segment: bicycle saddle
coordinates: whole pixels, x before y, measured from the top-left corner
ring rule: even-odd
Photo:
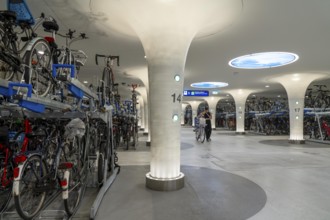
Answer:
[[[16,12],[7,10],[3,11],[0,11],[0,20],[9,20],[16,21],[16,16],[17,18]]]
[[[59,30],[59,28],[58,24],[54,21],[44,21],[42,24],[42,25],[45,29],[47,31],[55,31],[55,32]]]

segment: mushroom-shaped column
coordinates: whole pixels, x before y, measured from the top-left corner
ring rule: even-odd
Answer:
[[[141,98],[143,105],[143,120],[144,130],[146,133],[147,134],[149,132],[148,115],[147,116],[148,112],[148,98],[147,91],[146,87],[137,87],[136,90],[137,91],[141,94]]]
[[[245,134],[245,106],[247,98],[253,91],[252,90],[242,89],[237,89],[239,90],[234,90],[228,91],[233,97],[235,101],[236,111],[236,134]]]
[[[149,128],[150,122],[149,117],[149,113],[148,96],[148,91],[147,87],[139,87],[135,89],[140,93],[143,100],[144,110],[143,108],[144,122],[144,135],[148,135],[147,144],[147,146],[150,146],[151,133]]]
[[[310,83],[317,79],[324,78],[326,75],[319,73],[295,73],[297,74],[286,75],[275,77],[270,80],[282,84],[286,91],[288,96],[289,107],[290,125],[290,135],[289,142],[292,143],[301,144],[305,143],[303,135],[303,128],[304,106],[304,102],[306,90]]]
[[[216,123],[215,125],[216,117],[216,108],[218,101],[222,98],[216,97],[207,97],[206,96],[205,101],[207,101],[209,108],[210,113],[211,111],[212,116],[211,125],[212,125],[212,129],[216,130]]]
[[[188,104],[186,103],[182,103],[181,119],[181,125],[185,125],[184,124],[185,111]]]
[[[146,176],[146,183],[147,187],[157,190],[174,190],[183,187],[184,183],[184,175],[180,171],[180,124],[181,102],[183,87],[183,75],[186,58],[192,39],[198,36],[204,36],[215,32],[227,25],[235,17],[241,12],[241,0],[208,0],[206,4],[204,0],[183,0],[179,1],[167,0],[123,0],[119,1],[115,0],[101,0],[99,1],[93,1],[92,8],[95,15],[107,15],[110,17],[104,20],[104,24],[109,24],[112,28],[127,34],[138,36],[143,46],[147,58],[148,66],[149,90],[148,105],[150,105],[151,153],[151,158],[150,171]],[[221,19],[219,19],[218,14],[222,14]],[[102,26],[102,30],[106,29]]]
[[[198,111],[198,106],[204,101],[199,100],[197,101],[186,101],[191,105],[192,113],[192,125],[194,128],[195,124],[195,117],[197,117]]]
[[[144,130],[145,123],[144,120],[145,116],[144,115],[144,102],[142,96],[140,96],[138,97],[139,109],[138,107],[139,113],[139,120],[140,130]]]

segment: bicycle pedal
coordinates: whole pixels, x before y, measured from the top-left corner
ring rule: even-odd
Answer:
[[[62,170],[63,169],[71,169],[73,167],[73,163],[68,162],[64,162],[64,163],[59,164],[58,169]]]

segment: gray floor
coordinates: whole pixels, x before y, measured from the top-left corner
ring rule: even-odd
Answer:
[[[173,220],[198,219],[229,219],[238,220],[242,219],[261,220],[330,220],[330,146],[313,143],[308,143],[304,145],[295,145],[287,143],[288,136],[276,136],[236,135],[229,131],[213,131],[211,142],[202,144],[196,142],[191,128],[182,128],[182,135],[181,157],[182,169],[186,176],[186,184],[184,189],[176,192],[155,192],[145,188],[145,174],[149,169],[150,154],[147,147],[143,145],[143,138],[138,150],[126,151],[119,152],[119,162],[122,167],[121,172],[114,183],[105,196],[96,219],[118,219],[122,220],[137,219]]]

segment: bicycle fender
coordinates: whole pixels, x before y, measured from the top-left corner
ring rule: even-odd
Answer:
[[[45,38],[40,37],[36,37],[32,39],[27,45],[25,49],[25,51],[31,51],[31,50],[33,46],[36,42],[36,41],[40,40],[40,39],[45,41],[46,43],[47,41],[43,39]]]
[[[63,191],[62,192],[62,199],[64,200],[68,199],[68,187],[69,181],[70,171],[66,170],[64,174],[64,177],[62,181],[61,182],[61,186]]]
[[[13,195],[15,196],[19,196],[19,185],[21,177],[21,174],[24,163],[23,163],[19,165],[18,166],[19,170],[19,174],[17,178],[14,178],[13,187]]]

